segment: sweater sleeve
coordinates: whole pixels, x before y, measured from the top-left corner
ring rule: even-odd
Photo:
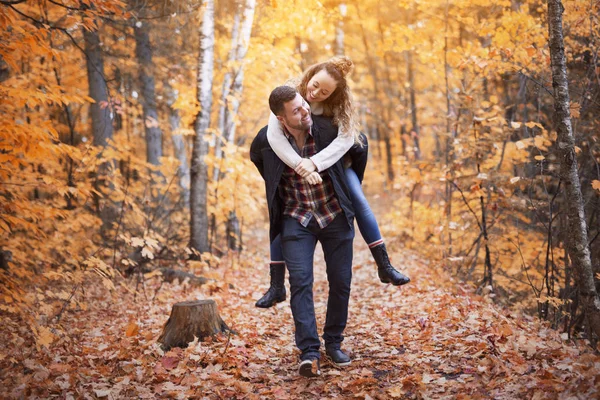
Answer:
[[[330,167],[343,157],[346,152],[354,145],[354,139],[352,135],[340,132],[334,140],[326,147],[310,158],[315,165],[318,171],[321,172]]]
[[[293,148],[285,136],[279,121],[275,115],[271,112],[270,114],[267,131],[267,139],[271,147],[278,157],[288,166],[293,169],[300,163],[302,159],[298,153]]]

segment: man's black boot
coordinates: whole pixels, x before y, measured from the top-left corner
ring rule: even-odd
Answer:
[[[340,348],[332,347],[326,347],[326,354],[336,366],[347,366],[351,364],[351,358],[344,352]]]
[[[378,267],[378,274],[382,283],[391,283],[396,286],[404,285],[410,282],[409,278],[398,271],[391,265],[384,242],[382,244],[375,246],[370,249]]]
[[[285,301],[286,297],[286,292],[284,283],[285,275],[285,263],[279,263],[277,264],[270,264],[270,286],[267,292],[256,302],[255,306],[261,308],[269,308],[277,303]]]

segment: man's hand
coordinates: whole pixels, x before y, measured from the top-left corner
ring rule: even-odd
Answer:
[[[314,185],[318,184],[322,182],[322,179],[319,173],[317,172],[312,172],[305,178],[308,182],[309,184]]]
[[[306,178],[312,173],[316,171],[316,167],[312,160],[304,158],[296,167],[294,171],[304,178]]]

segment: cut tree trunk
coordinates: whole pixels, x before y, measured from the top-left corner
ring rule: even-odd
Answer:
[[[197,338],[201,340],[209,336],[215,335],[222,332],[232,332],[219,315],[215,301],[211,299],[207,300],[199,300],[182,302],[174,304],[169,318],[157,342],[162,343],[162,348],[166,351],[173,347],[187,347],[189,343],[193,341]]]

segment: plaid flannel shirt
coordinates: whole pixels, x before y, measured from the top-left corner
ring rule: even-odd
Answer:
[[[313,216],[315,217],[317,222],[321,229],[324,228],[335,219],[335,217],[342,213],[342,209],[335,195],[332,181],[327,171],[320,172],[323,182],[316,185],[311,185],[291,168],[286,166],[283,173],[279,187],[279,192],[285,206],[283,215],[294,218],[301,224],[306,227]],[[310,130],[305,143],[300,151],[297,146],[294,139],[288,132],[284,131],[293,148],[304,158],[308,158],[317,153],[314,138]]]

